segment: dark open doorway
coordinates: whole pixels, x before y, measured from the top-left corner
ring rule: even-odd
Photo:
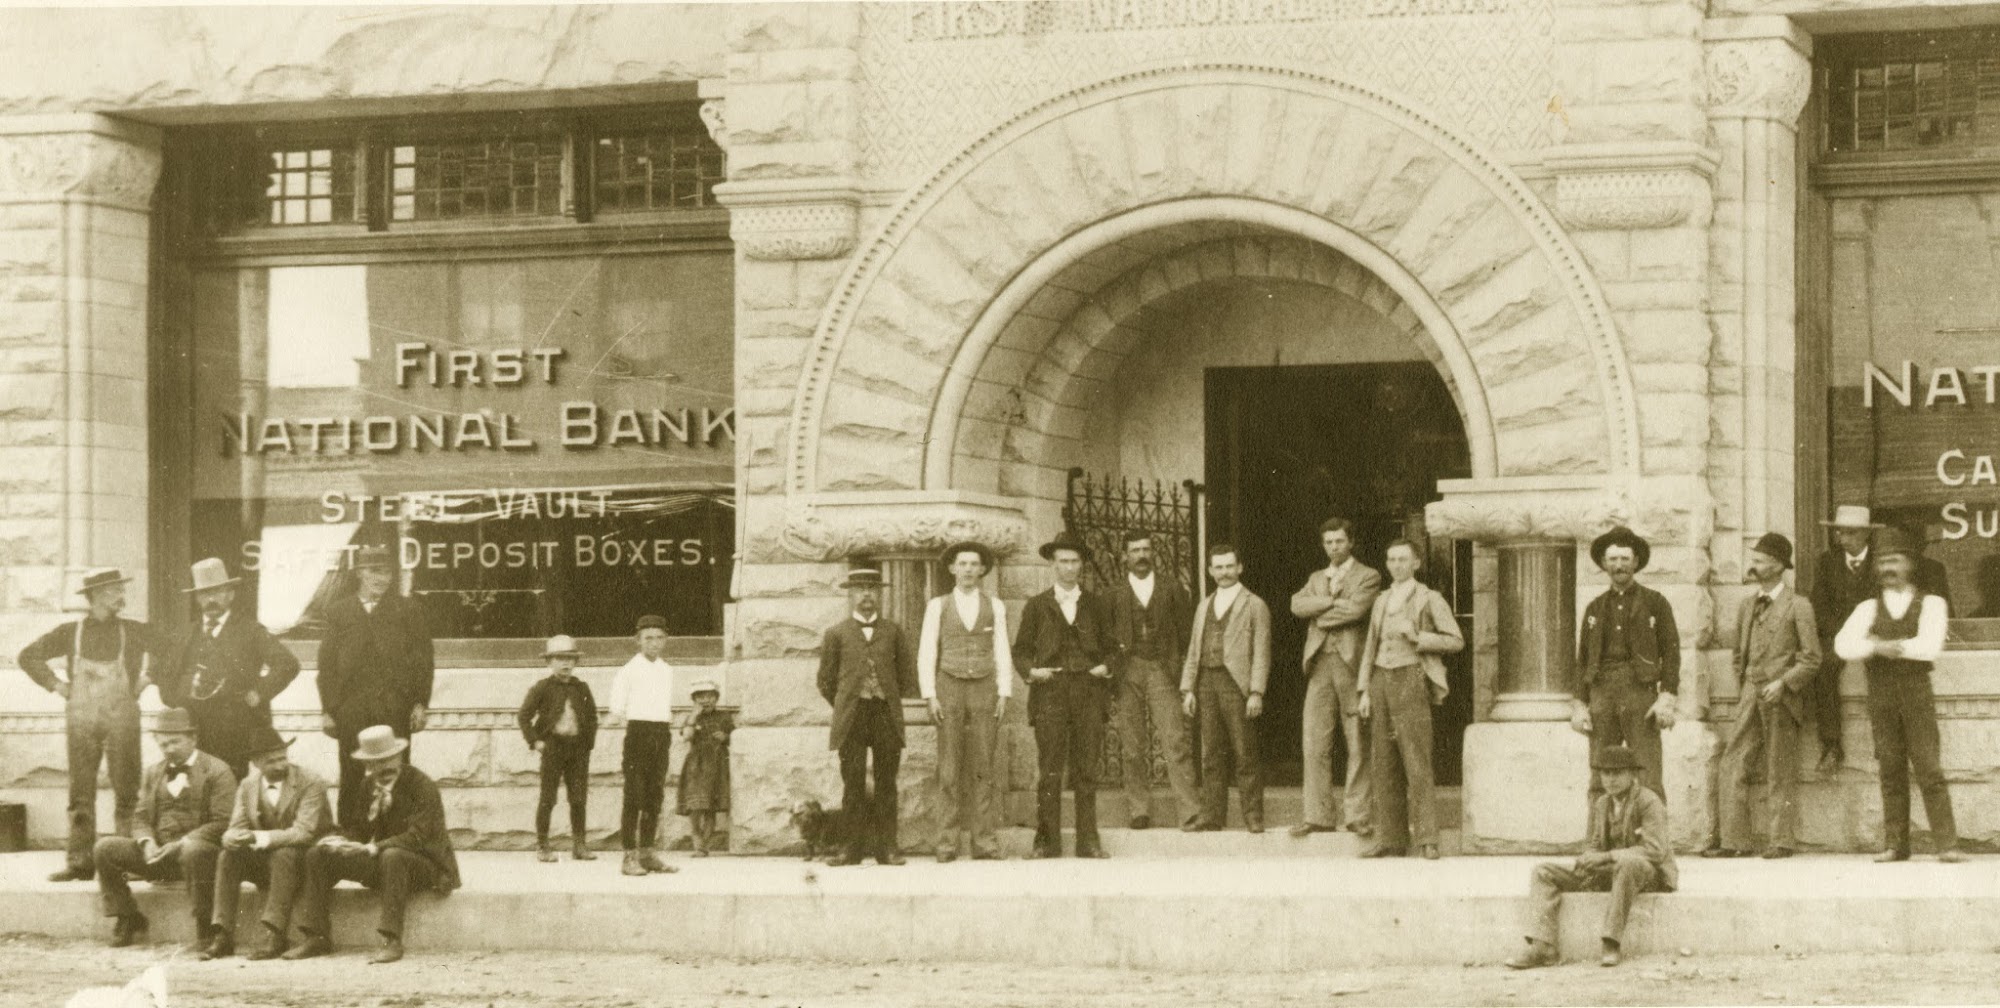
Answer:
[[[1387,543],[1405,535],[1426,546],[1427,562],[1420,577],[1451,599],[1470,643],[1471,571],[1469,544],[1423,541],[1423,505],[1438,499],[1437,480],[1470,476],[1470,455],[1458,411],[1447,387],[1431,365],[1422,361],[1339,365],[1214,368],[1206,370],[1205,393],[1209,542],[1236,543],[1246,568],[1244,580],[1272,609],[1272,666],[1261,729],[1268,781],[1295,785],[1300,779],[1304,623],[1290,615],[1288,601],[1312,570],[1325,566],[1316,528],[1330,515],[1344,515],[1356,524],[1356,558],[1380,571]],[[1469,648],[1449,662],[1451,693],[1436,713],[1435,773],[1440,784],[1459,783],[1462,732],[1471,719],[1471,657]],[[1345,754],[1336,746],[1336,779],[1344,772]]]

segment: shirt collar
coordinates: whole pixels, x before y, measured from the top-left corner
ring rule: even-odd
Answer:
[[[861,614],[857,612],[851,614],[854,621],[858,624],[865,627],[873,626],[880,615],[865,617]]]
[[[1067,602],[1074,601],[1080,597],[1081,591],[1081,584],[1067,589],[1059,585],[1052,585],[1051,589],[1055,598],[1060,602]]]
[[[1868,559],[1870,550],[1865,546],[1859,553],[1844,553],[1844,560],[1850,564],[1856,564],[1865,563]]]
[[[1336,580],[1343,577],[1354,562],[1354,558],[1351,554],[1339,564],[1329,564],[1325,569],[1330,579]]]
[[[1155,572],[1150,572],[1142,576],[1127,571],[1128,582],[1135,585],[1153,583]]]
[[[1786,588],[1784,582],[1780,580],[1773,588],[1768,591],[1761,591],[1758,593],[1774,603],[1782,595]]]
[[[371,778],[371,788],[375,791],[393,791],[394,786],[400,780],[401,770],[400,767],[396,772],[384,778],[379,779]]]
[[[982,589],[976,586],[969,591],[954,585],[952,592],[954,596],[963,601],[969,601],[975,599],[982,594]]]

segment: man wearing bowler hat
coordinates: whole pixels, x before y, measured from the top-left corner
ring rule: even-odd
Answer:
[[[120,617],[130,579],[115,568],[88,571],[79,590],[89,606],[84,618],[61,624],[20,651],[17,664],[38,686],[64,697],[68,766],[68,808],[69,836],[65,868],[49,876],[51,881],[89,881],[94,873],[92,854],[97,838],[97,787],[100,762],[106,764],[113,793],[116,833],[129,834],[139,788],[141,760],[138,697],[148,683],[144,669],[145,655],[154,649],[148,626]],[[58,658],[65,662],[65,673],[59,678],[49,664]]]
[[[851,617],[828,628],[823,635],[816,687],[833,709],[829,747],[838,753],[843,789],[842,808],[856,828],[850,829],[847,846],[830,864],[851,865],[870,855],[883,865],[903,865],[898,842],[898,770],[905,737],[900,698],[916,683],[914,648],[900,626],[879,614],[883,575],[874,569],[852,569],[841,586],[847,593]],[[868,788],[869,761],[873,757],[873,793]]]
[[[197,751],[195,722],[186,709],[170,708],[159,713],[152,733],[163,759],[146,770],[129,835],[99,838],[93,852],[104,915],[114,920],[112,947],[130,946],[148,926],[130,892],[128,878],[186,881],[196,935],[190,948],[197,953],[209,946],[215,873],[220,839],[229,819],[236,781],[225,764],[210,754]]]
[[[1039,554],[1051,563],[1053,586],[1025,602],[1014,648],[1015,667],[1026,669],[1030,688],[1028,711],[1038,748],[1037,827],[1031,857],[1056,857],[1061,855],[1061,794],[1066,774],[1075,798],[1075,856],[1104,859],[1096,814],[1097,769],[1103,757],[1104,726],[1110,710],[1113,677],[1108,664],[1117,651],[1102,597],[1081,587],[1080,576],[1089,556],[1087,548],[1066,534],[1040,547]]]
[[[992,551],[980,543],[962,542],[948,546],[941,556],[955,580],[953,590],[928,601],[920,634],[917,661],[919,687],[937,726],[939,794],[943,820],[936,847],[938,862],[950,862],[960,854],[960,833],[969,833],[974,859],[999,859],[997,831],[998,769],[995,765],[999,725],[1013,688],[1014,671],[1004,604],[980,585],[995,563]]]
[[[384,723],[406,740],[425,727],[435,671],[433,640],[419,605],[397,590],[397,560],[387,546],[363,546],[354,554],[353,592],[341,595],[327,607],[325,632],[319,644],[316,684],[321,702],[322,731],[336,740],[339,759],[339,815],[342,821],[360,812],[366,791],[361,766],[350,757],[361,728]]]
[[[1750,799],[1753,780],[1761,777],[1767,785],[1767,840],[1762,853],[1765,858],[1790,857],[1798,847],[1798,749],[1806,717],[1805,690],[1820,670],[1816,616],[1811,603],[1786,586],[1782,574],[1792,566],[1793,547],[1788,537],[1766,532],[1749,551],[1747,573],[1759,590],[1739,605],[1733,662],[1739,684],[1735,724],[1720,757],[1716,786],[1718,846],[1702,852],[1705,857],[1743,856],[1755,847]]]
[[[251,747],[272,724],[269,702],[297,676],[301,664],[276,638],[254,620],[235,610],[238,578],[230,576],[222,560],[207,557],[191,566],[192,586],[183,592],[192,595],[201,615],[158,679],[163,702],[188,709],[194,719],[198,748],[226,762],[238,778],[246,774]]]
[[[294,740],[267,730],[252,754],[253,771],[238,785],[228,828],[223,832],[215,885],[215,927],[210,945],[198,957],[207,960],[234,954],[241,881],[248,880],[264,889],[265,899],[260,921],[264,929],[264,941],[245,958],[253,960],[270,960],[285,951],[293,903],[304,876],[306,851],[333,826],[325,781],[290,760],[289,749]]]
[[[1606,573],[1611,586],[1587,605],[1579,633],[1579,650],[1570,723],[1574,730],[1590,735],[1593,765],[1608,747],[1629,746],[1643,765],[1643,784],[1663,799],[1660,730],[1673,726],[1679,681],[1680,641],[1673,613],[1665,597],[1634,580],[1650,561],[1650,543],[1621,525],[1594,539],[1590,552],[1595,563]],[[1602,781],[1593,770],[1589,793],[1593,800],[1603,793]]]
[[[418,769],[403,762],[409,742],[397,736],[390,725],[363,728],[353,756],[365,765],[369,796],[364,817],[319,840],[307,853],[305,881],[299,911],[304,941],[284,953],[283,959],[307,959],[331,953],[330,891],[342,880],[353,880],[377,892],[381,901],[377,928],[384,945],[370,958],[370,963],[392,963],[404,957],[403,936],[408,896],[425,889],[447,894],[461,884],[437,785]]]
[[[1638,776],[1645,768],[1639,758],[1625,746],[1610,746],[1593,754],[1593,767],[1603,782],[1604,792],[1593,800],[1584,852],[1568,865],[1556,861],[1540,863],[1532,874],[1525,949],[1505,965],[1520,970],[1559,963],[1557,948],[1559,911],[1563,894],[1571,892],[1610,892],[1600,932],[1602,948],[1600,966],[1615,966],[1622,960],[1625,927],[1634,897],[1645,892],[1672,892],[1677,886],[1677,869],[1673,856],[1665,802],[1654,793],[1636,785]]]

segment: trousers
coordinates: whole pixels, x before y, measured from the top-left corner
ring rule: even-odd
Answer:
[[[400,939],[403,931],[409,894],[434,886],[438,871],[424,856],[403,848],[391,848],[372,854],[361,848],[317,846],[308,849],[305,861],[305,879],[299,903],[300,930],[311,936],[330,939],[330,902],[332,889],[342,880],[355,881],[379,894],[380,906],[377,931],[387,938]]]
[[[1203,798],[1200,819],[1202,825],[1220,827],[1226,822],[1228,790],[1233,773],[1246,823],[1263,823],[1263,789],[1260,747],[1256,727],[1246,715],[1246,696],[1226,668],[1203,667],[1198,671],[1196,700],[1200,723]]]
[[[623,782],[621,817],[621,833],[624,850],[654,847],[657,840],[659,819],[663,808],[665,785],[669,772],[672,725],[666,722],[635,720],[627,722],[621,759]]]
[[[106,836],[97,842],[94,849],[94,862],[104,916],[109,917],[129,916],[139,912],[130,890],[128,875],[151,881],[185,880],[198,935],[213,920],[213,900],[218,848],[215,844],[185,836],[162,860],[148,864],[137,841],[128,836]]]
[[[1833,650],[1832,638],[1820,641],[1823,658],[1819,673],[1809,680],[1805,692],[1809,714],[1813,721],[1821,752],[1843,752],[1843,715],[1840,680],[1847,661],[1838,657]]]
[[[1879,770],[1886,848],[1906,854],[1910,851],[1910,788],[1912,775],[1921,794],[1936,851],[1956,850],[1958,841],[1952,804],[1940,762],[1940,745],[1930,673],[1913,674],[1871,670],[1867,672],[1867,707]]]
[[[1604,750],[1620,745],[1628,746],[1644,766],[1639,781],[1664,800],[1661,736],[1658,726],[1646,715],[1659,696],[1656,685],[1636,681],[1629,666],[1620,663],[1602,665],[1591,687],[1589,706],[1592,723],[1590,749],[1593,766]],[[1596,771],[1592,769],[1588,793],[1592,804],[1604,792]]]
[[[992,677],[968,680],[941,673],[935,683],[942,720],[937,727],[939,791],[945,821],[938,842],[939,853],[958,850],[960,832],[969,833],[974,856],[994,857],[998,856],[996,751],[998,746],[997,683]]]
[[[1313,657],[1307,678],[1303,714],[1303,774],[1304,820],[1310,824],[1327,828],[1343,826],[1356,833],[1370,831],[1372,813],[1369,725],[1357,715],[1358,673],[1334,651],[1322,651]],[[1344,789],[1337,800],[1334,792],[1333,759],[1336,727],[1344,739],[1346,758]]]
[[[1391,669],[1375,669],[1370,684],[1371,714],[1368,732],[1372,747],[1374,826],[1377,844],[1392,848],[1438,844],[1432,761],[1432,711],[1429,682],[1421,664]]]
[[[899,799],[897,782],[902,746],[898,722],[901,718],[900,705],[890,700],[858,700],[854,718],[838,752],[843,789],[842,808],[856,828],[850,830],[846,854],[853,858],[871,852],[881,857],[898,850]],[[872,756],[873,786],[871,794],[868,776]]]
[[[586,837],[586,821],[590,751],[577,737],[551,736],[543,740],[540,767],[540,789],[535,822],[537,841],[544,844],[548,841],[551,815],[559,786],[566,790],[570,815],[572,842],[582,842]]]
[[[1151,659],[1135,658],[1128,660],[1116,690],[1116,715],[1121,744],[1121,764],[1128,817],[1150,816],[1152,799],[1152,743],[1157,742],[1166,767],[1168,782],[1175,798],[1179,823],[1192,823],[1201,811],[1194,755],[1178,691],[1178,671]]]
[[[1081,672],[1059,672],[1049,680],[1032,684],[1028,707],[1038,750],[1037,827],[1034,842],[1038,848],[1054,850],[1061,846],[1061,795],[1066,777],[1075,798],[1076,844],[1080,848],[1099,844],[1096,802],[1098,767],[1103,755],[1104,728],[1108,713],[1108,683]]]
[[[114,800],[114,822],[117,835],[130,834],[141,774],[140,717],[136,701],[131,697],[121,662],[96,662],[79,659],[71,677],[71,693],[64,712],[69,773],[67,811],[69,833],[66,856],[70,868],[90,868],[97,839],[97,796],[100,761],[106,766]]]
[[[1589,891],[1611,893],[1600,932],[1602,938],[1622,943],[1633,899],[1641,893],[1665,891],[1659,869],[1643,856],[1628,852],[1618,852],[1611,864],[1584,870],[1557,862],[1543,862],[1535,868],[1531,877],[1529,919],[1526,929],[1526,937],[1553,945],[1557,943],[1560,904],[1563,893]]]
[[[1782,701],[1765,702],[1756,695],[1761,684],[1745,682],[1739,698],[1735,723],[1721,754],[1718,776],[1719,846],[1735,850],[1754,850],[1757,822],[1752,813],[1753,791],[1760,779],[1766,788],[1768,846],[1797,849],[1799,822],[1798,789],[1798,764],[1803,726]]]
[[[220,851],[215,877],[214,924],[233,935],[237,927],[241,882],[249,881],[263,889],[265,897],[260,923],[282,936],[288,931],[295,899],[303,881],[307,847],[288,846],[261,850],[246,847],[224,848]]]

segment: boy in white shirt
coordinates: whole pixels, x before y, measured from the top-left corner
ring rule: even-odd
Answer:
[[[673,669],[662,657],[667,641],[666,621],[658,615],[643,615],[636,623],[636,638],[640,651],[616,671],[609,702],[610,713],[625,724],[625,733],[622,757],[623,789],[622,828],[624,855],[621,872],[626,875],[644,875],[650,872],[669,873],[677,870],[660,860],[656,852],[657,833],[669,763],[673,696]]]

